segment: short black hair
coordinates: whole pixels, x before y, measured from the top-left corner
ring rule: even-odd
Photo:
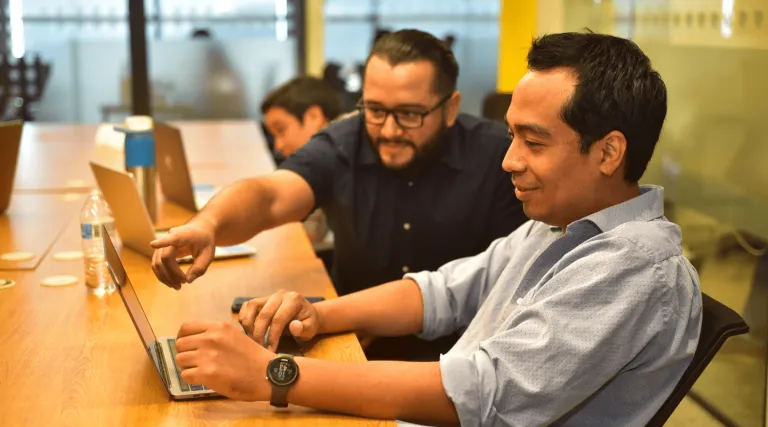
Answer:
[[[459,66],[452,51],[440,40],[431,34],[415,29],[405,29],[383,35],[375,42],[366,61],[366,67],[372,57],[381,57],[387,60],[393,66],[401,64],[423,60],[432,63],[435,69],[435,76],[433,90],[441,97],[448,96],[456,90],[459,71]]]
[[[318,106],[327,120],[331,121],[342,113],[342,106],[339,94],[327,83],[319,78],[308,76],[301,76],[292,79],[270,92],[261,104],[261,111],[264,115],[270,108],[277,107],[285,109],[288,113],[296,117],[300,123],[303,122],[304,113],[312,106]]]
[[[198,28],[193,30],[191,34],[191,38],[196,39],[208,39],[212,38],[212,35],[210,30],[206,28]]]
[[[527,57],[529,70],[541,71],[564,67],[573,69],[578,79],[572,98],[562,107],[561,118],[581,136],[581,152],[587,154],[593,143],[615,130],[623,133],[627,141],[624,179],[631,182],[639,181],[646,169],[660,136],[667,110],[667,90],[660,74],[651,67],[651,61],[633,41],[613,36],[584,31],[546,35],[534,40]]]

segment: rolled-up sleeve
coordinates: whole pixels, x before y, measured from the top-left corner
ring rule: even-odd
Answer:
[[[424,309],[423,328],[418,336],[424,339],[433,339],[447,335],[468,325],[474,317],[478,309],[514,255],[514,248],[517,247],[530,227],[528,223],[508,236],[494,240],[485,251],[475,256],[452,261],[442,266],[436,271],[426,271],[408,274],[403,277],[413,279],[418,284],[423,298]]]
[[[445,355],[440,360],[443,383],[447,394],[456,407],[462,426],[523,426],[548,425],[558,420],[598,390],[631,362],[640,363],[634,359],[656,335],[663,333],[669,314],[667,282],[663,276],[663,269],[630,243],[614,240],[585,244],[568,255],[569,263],[543,285],[520,301],[520,306],[505,318],[499,318],[499,332],[480,343],[479,348],[468,355]],[[436,279],[430,279],[425,287],[429,292],[438,293],[430,287],[438,287]],[[499,284],[512,288],[518,284]]]

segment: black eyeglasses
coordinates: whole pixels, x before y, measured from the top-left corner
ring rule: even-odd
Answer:
[[[379,106],[366,105],[364,101],[360,100],[355,106],[363,112],[367,123],[377,125],[383,125],[386,121],[388,116],[391,114],[398,126],[404,129],[414,129],[422,127],[424,122],[424,118],[444,105],[453,95],[452,93],[441,99],[435,106],[428,110],[424,111],[401,109],[389,109]]]

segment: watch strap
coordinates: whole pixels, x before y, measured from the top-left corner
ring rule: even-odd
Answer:
[[[275,407],[284,408],[288,407],[287,397],[289,386],[279,386],[273,383],[272,384],[272,390],[270,404]]]

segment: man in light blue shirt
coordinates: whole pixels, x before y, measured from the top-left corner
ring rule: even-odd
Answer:
[[[417,424],[479,426],[600,425],[645,426],[674,388],[693,357],[698,342],[701,320],[701,296],[696,271],[682,255],[680,229],[663,217],[663,189],[638,184],[657,143],[666,114],[666,88],[646,56],[634,43],[615,37],[584,32],[547,35],[534,41],[528,55],[529,71],[518,84],[506,116],[511,143],[503,164],[530,221],[508,236],[494,241],[484,253],[447,263],[436,271],[407,274],[405,279],[314,305],[292,291],[248,302],[240,312],[240,322],[253,341],[229,324],[185,323],[179,332],[177,361],[187,383],[203,384],[231,398],[286,403],[377,418],[397,419]],[[463,330],[462,339],[436,363],[338,363],[303,358],[285,359],[260,346],[266,330],[278,335],[286,326],[295,337],[308,339],[320,334],[353,331],[382,336],[417,334],[428,339]],[[263,378],[267,366],[298,374],[287,384]]]
[[[508,237],[497,240],[481,255],[448,263],[435,272],[423,272],[405,276],[417,282],[424,299],[424,319],[421,337],[438,337],[455,330],[467,328],[459,342],[441,360],[441,373],[446,392],[456,407],[463,425],[549,425],[559,420],[565,425],[644,425],[667,398],[694,355],[699,335],[701,304],[696,272],[682,255],[680,229],[663,217],[663,189],[656,187],[641,187],[641,195],[570,224],[564,236],[561,229],[532,221]]]

